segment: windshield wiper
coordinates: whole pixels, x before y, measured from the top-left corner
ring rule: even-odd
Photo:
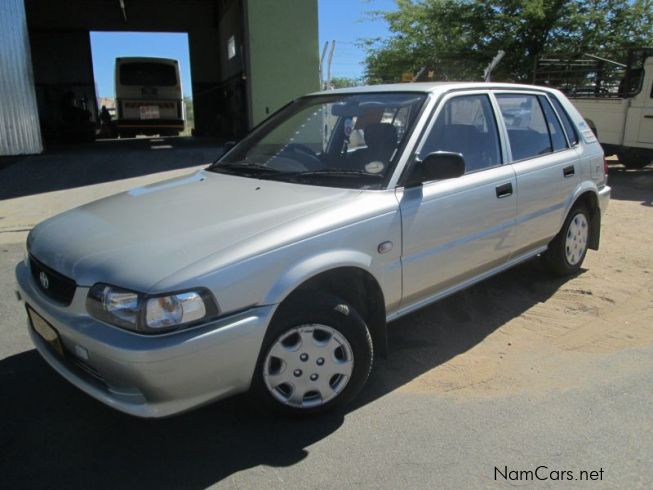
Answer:
[[[266,166],[266,165],[254,162],[247,163],[245,162],[223,162],[210,165],[207,170],[211,171],[215,171],[220,169],[231,170],[243,170],[247,173],[252,173],[256,174],[263,173],[279,173],[279,170]]]
[[[359,170],[337,169],[323,169],[319,170],[296,172],[290,172],[272,176],[275,177],[290,177],[292,178],[297,177],[330,176],[338,176],[349,177],[351,176],[368,177],[379,179],[383,179],[385,177],[381,174],[373,174]]]

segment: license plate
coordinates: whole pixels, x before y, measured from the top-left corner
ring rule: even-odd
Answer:
[[[160,117],[159,106],[153,105],[155,106],[140,106],[140,119],[159,119]]]
[[[60,355],[64,355],[63,347],[57,330],[53,327],[42,317],[28,306],[26,306],[28,316],[32,329],[46,342]]]

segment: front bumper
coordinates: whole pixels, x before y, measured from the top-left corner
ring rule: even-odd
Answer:
[[[16,276],[21,295],[29,306],[51,324],[58,331],[66,356],[60,356],[30,327],[30,335],[40,354],[57,372],[80,389],[100,401],[120,411],[139,417],[163,417],[178,413],[230,395],[245,391],[249,388],[266,329],[274,311],[274,306],[258,307],[190,329],[157,336],[147,336],[120,329],[95,320],[84,313],[87,288],[78,287],[71,305],[67,307],[55,305],[34,286],[28,267],[22,262],[16,266]],[[87,359],[80,358],[79,352],[87,352]]]

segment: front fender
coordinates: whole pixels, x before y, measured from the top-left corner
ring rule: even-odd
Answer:
[[[311,278],[323,272],[337,268],[346,267],[354,267],[362,269],[371,274],[380,283],[379,279],[371,269],[372,261],[372,257],[362,252],[354,250],[343,249],[341,250],[333,250],[309,257],[297,263],[278,278],[269,290],[264,299],[262,304],[276,304],[280,303],[293,291],[299,286]]]

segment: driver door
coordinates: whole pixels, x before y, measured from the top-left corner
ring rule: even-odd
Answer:
[[[402,258],[403,284],[402,306],[407,306],[432,299],[468,282],[489,271],[506,263],[512,250],[516,215],[516,184],[515,173],[510,165],[504,165],[505,143],[499,131],[494,102],[486,92],[449,96],[440,104],[423,140],[418,147],[418,154],[423,156],[436,151],[448,151],[462,154],[466,164],[466,174],[458,178],[424,183],[420,186],[397,190],[402,218],[403,245]]]

